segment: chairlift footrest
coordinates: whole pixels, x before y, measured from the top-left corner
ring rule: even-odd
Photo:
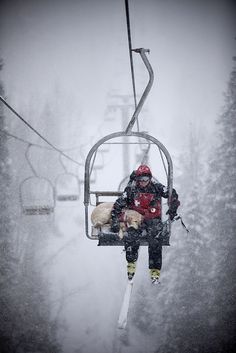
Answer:
[[[26,215],[46,215],[50,214],[54,212],[54,208],[52,207],[24,207],[23,209],[23,213]]]
[[[119,236],[118,233],[106,232],[108,233],[100,232],[99,231],[98,238],[98,246],[124,246],[124,237],[122,240]],[[148,244],[148,242],[146,238],[144,237],[140,237],[136,240],[138,240],[140,244],[140,246],[147,246]],[[162,242],[162,246],[170,246],[169,238],[170,239],[169,235],[168,234],[167,236],[163,237]]]
[[[57,201],[77,201],[79,198],[79,196],[77,195],[58,195],[57,197]]]
[[[113,232],[108,233],[104,233],[100,232],[98,235],[98,241],[99,239],[98,246],[110,246],[115,245],[124,246],[124,240],[119,237],[118,233],[111,233]]]

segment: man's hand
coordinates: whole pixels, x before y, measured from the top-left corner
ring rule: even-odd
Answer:
[[[172,221],[177,214],[176,212],[170,209],[166,212],[167,216],[168,214],[171,221]]]

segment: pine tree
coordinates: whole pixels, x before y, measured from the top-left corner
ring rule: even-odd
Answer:
[[[181,204],[179,212],[183,218],[191,233],[186,234],[185,230],[179,227],[175,237],[178,241],[173,245],[175,248],[168,260],[170,267],[168,278],[172,279],[172,292],[168,293],[169,298],[166,306],[165,323],[167,329],[165,333],[166,339],[164,344],[157,352],[207,352],[204,347],[204,343],[207,342],[208,313],[207,311],[209,303],[208,270],[210,258],[207,236],[205,231],[204,202],[204,151],[202,147],[204,141],[202,141],[193,126],[189,136],[187,147],[185,146],[183,155],[180,159],[179,167],[182,172],[176,179],[176,187]]]
[[[209,168],[210,181],[209,182],[211,186],[207,195],[210,222],[209,227],[209,231],[211,235],[211,247],[214,254],[215,261],[214,268],[214,306],[212,309],[212,322],[211,333],[214,344],[214,349],[217,348],[217,352],[232,352],[234,339],[236,310],[235,309],[236,276],[235,267],[236,243],[235,233],[236,225],[236,156],[236,67],[232,71],[225,97],[225,105],[222,113],[217,120],[219,131],[218,141],[212,153],[213,156]]]
[[[180,159],[179,168],[182,172],[176,180],[175,187],[178,193],[181,204],[179,211],[191,232],[187,234],[179,223],[172,227],[171,249],[167,248],[164,254],[163,269],[166,275],[165,283],[158,288],[156,293],[145,293],[145,289],[139,289],[136,306],[140,309],[134,312],[134,326],[151,338],[147,339],[152,341],[152,346],[159,353],[170,353],[209,352],[207,347],[208,309],[211,289],[208,285],[209,278],[208,272],[210,257],[207,235],[205,231],[204,202],[204,165],[203,161],[204,151],[201,146],[203,142],[193,127],[184,150],[184,154]]]
[[[39,249],[39,244],[38,239],[48,231],[48,225],[41,222],[33,224],[33,229],[26,223],[22,228],[23,222],[19,215],[13,215],[17,218],[17,231],[16,224],[13,220],[12,209],[12,184],[9,153],[7,146],[6,123],[3,112],[3,107],[1,102],[0,107],[0,192],[1,196],[0,213],[0,324],[0,353],[26,352],[59,353],[61,349],[56,337],[57,322],[51,321],[48,298],[48,286],[38,266],[36,254]],[[14,242],[16,238],[16,232],[24,231],[21,239],[28,239],[21,244],[22,256],[17,252]],[[0,94],[4,96],[3,86],[0,82]],[[0,62],[0,70],[2,67],[2,62]]]
[[[0,346],[3,352],[11,351],[11,338],[12,324],[14,317],[11,307],[12,294],[10,290],[14,284],[14,276],[16,269],[16,262],[12,253],[11,246],[11,242],[12,224],[10,216],[9,198],[10,190],[10,179],[9,156],[7,146],[7,139],[4,133],[6,127],[2,103],[0,103],[0,192],[1,196],[0,213],[0,268],[1,270],[0,285]],[[0,93],[3,97],[4,92],[2,83],[0,83]],[[0,63],[0,71],[3,66],[2,60]]]

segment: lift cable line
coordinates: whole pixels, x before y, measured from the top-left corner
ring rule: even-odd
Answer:
[[[13,138],[19,141],[28,145],[29,145],[43,149],[49,150],[50,151],[54,151],[54,148],[46,146],[43,146],[39,144],[31,142],[31,141],[26,140],[4,130],[0,129],[0,134],[1,136],[1,132],[2,133],[11,138]],[[77,150],[81,148],[81,146],[76,146],[69,148],[63,150],[66,151],[70,151]],[[84,166],[84,164],[79,162],[76,163],[80,166]],[[61,152],[55,151],[60,154],[61,156]]]
[[[129,0],[125,0],[126,19],[127,27],[128,42],[129,50],[130,61],[131,71],[132,80],[133,92],[134,97],[135,109],[137,108],[137,100],[135,83],[134,68],[133,61],[133,57],[132,52],[136,50],[133,50],[132,48],[131,29],[130,23],[129,8]],[[147,162],[147,157],[150,150],[150,142],[149,140],[149,145],[147,149],[144,153],[143,159],[142,160],[142,164],[145,159]],[[159,149],[162,161],[163,162],[166,175],[167,175],[167,172],[166,167],[164,163],[163,156],[161,150]],[[137,129],[139,132],[139,126],[138,115],[136,119],[135,118],[137,125]]]
[[[0,95],[0,99],[5,106],[11,111],[26,125],[36,134],[45,142],[50,146],[56,151],[61,154],[65,157],[73,162],[78,165],[80,165],[78,161],[75,160],[66,154],[55,146],[40,133],[30,124],[14,109],[13,109],[11,105],[8,104],[4,98]]]
[[[1,134],[2,133],[11,138],[13,138],[25,144],[29,145],[43,149],[49,150],[50,151],[54,151],[54,148],[46,146],[43,146],[39,144],[35,143],[32,142],[19,137],[13,134],[8,132],[8,131],[0,129],[0,136]],[[81,149],[81,146],[76,146],[69,148],[63,150],[65,151],[71,151]],[[78,162],[77,163],[78,165],[82,167],[85,164]],[[55,152],[59,153],[59,156],[61,156],[61,153],[57,151]]]
[[[13,138],[23,143],[37,147],[44,149],[50,150],[54,150],[50,147],[44,146],[34,143],[31,142],[19,137],[15,135],[10,133],[7,131],[0,129],[0,133],[3,133],[9,137]]]
[[[137,106],[136,88],[135,85],[134,68],[133,62],[132,47],[131,33],[130,24],[129,7],[129,1],[127,0],[125,0],[126,19],[127,27],[128,43],[129,51],[130,63],[131,69],[132,83],[134,100],[135,110]]]
[[[130,17],[129,12],[129,0],[125,0],[126,21],[127,27],[128,43],[130,62],[131,73],[132,83],[133,92],[135,111],[137,107],[137,99],[136,88],[134,71],[133,56],[132,42],[131,35]],[[138,133],[140,130],[138,116],[136,120],[137,128]]]

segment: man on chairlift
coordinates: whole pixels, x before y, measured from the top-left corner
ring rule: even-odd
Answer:
[[[136,267],[136,262],[138,258],[139,242],[140,236],[144,235],[148,243],[149,265],[150,275],[152,283],[158,284],[162,265],[162,234],[163,224],[161,218],[161,198],[168,198],[168,192],[162,184],[152,180],[152,174],[150,168],[145,165],[140,165],[137,170],[132,172],[129,182],[122,195],[118,198],[114,204],[111,214],[112,221],[111,226],[111,231],[115,233],[119,232],[120,226],[119,218],[124,208],[135,210],[143,215],[143,221],[140,227],[136,229],[132,226],[127,229],[127,234],[124,240],[126,254],[128,279],[132,282]],[[171,221],[172,221],[177,214],[177,209],[180,204],[177,192],[173,188],[172,192],[171,199],[167,213]]]

